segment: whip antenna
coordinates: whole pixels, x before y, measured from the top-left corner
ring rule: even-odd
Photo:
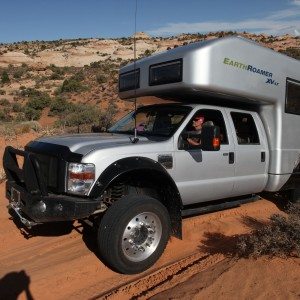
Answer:
[[[135,110],[134,116],[135,114],[134,123],[135,121],[134,130],[134,138],[132,139],[131,140],[132,143],[135,143],[139,141],[139,139],[137,136],[137,122],[136,118],[137,104],[137,99],[136,95],[137,83],[136,64],[136,36],[137,30],[136,32],[137,16],[137,0],[135,0],[135,14],[134,33],[134,73],[134,112]]]

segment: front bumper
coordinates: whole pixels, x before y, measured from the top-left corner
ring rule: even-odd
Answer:
[[[95,199],[77,197],[61,194],[49,193],[40,171],[39,161],[32,152],[18,150],[11,147],[7,147],[4,154],[4,168],[8,179],[6,183],[6,197],[9,201],[8,208],[14,210],[19,217],[22,223],[28,227],[40,223],[63,221],[68,221],[85,218],[89,216],[99,208],[101,202]],[[19,166],[17,155],[24,158],[23,168]]]
[[[48,194],[47,196],[40,195],[36,196],[29,193],[24,189],[13,182],[7,181],[6,184],[6,197],[9,201],[9,208],[14,210],[20,218],[20,219],[24,225],[31,224],[30,226],[40,223],[63,221],[67,221],[84,218],[89,216],[99,207],[99,202],[95,200],[85,199],[63,195]]]

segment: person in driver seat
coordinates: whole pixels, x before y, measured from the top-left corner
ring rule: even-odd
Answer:
[[[205,122],[205,118],[204,115],[197,115],[195,116],[194,117],[192,123],[193,128],[192,133],[200,135],[202,130],[203,123]],[[200,137],[198,138],[187,138],[188,143],[193,146],[197,146],[201,144],[201,140]]]

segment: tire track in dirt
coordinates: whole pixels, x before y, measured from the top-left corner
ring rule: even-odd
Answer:
[[[200,253],[194,253],[194,254],[163,267],[157,270],[152,273],[113,289],[103,294],[90,298],[90,300],[107,299],[147,299],[152,296],[165,290],[171,288],[181,282],[185,282],[188,278],[221,262],[225,259],[223,255],[212,255]]]

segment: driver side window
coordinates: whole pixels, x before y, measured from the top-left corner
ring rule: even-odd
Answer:
[[[221,111],[217,110],[207,109],[201,109],[196,112],[193,116],[188,124],[183,131],[178,144],[178,149],[186,149],[201,148],[201,132],[203,126],[218,126],[220,130],[220,144],[228,144],[228,139],[227,132],[223,115],[222,115]]]

